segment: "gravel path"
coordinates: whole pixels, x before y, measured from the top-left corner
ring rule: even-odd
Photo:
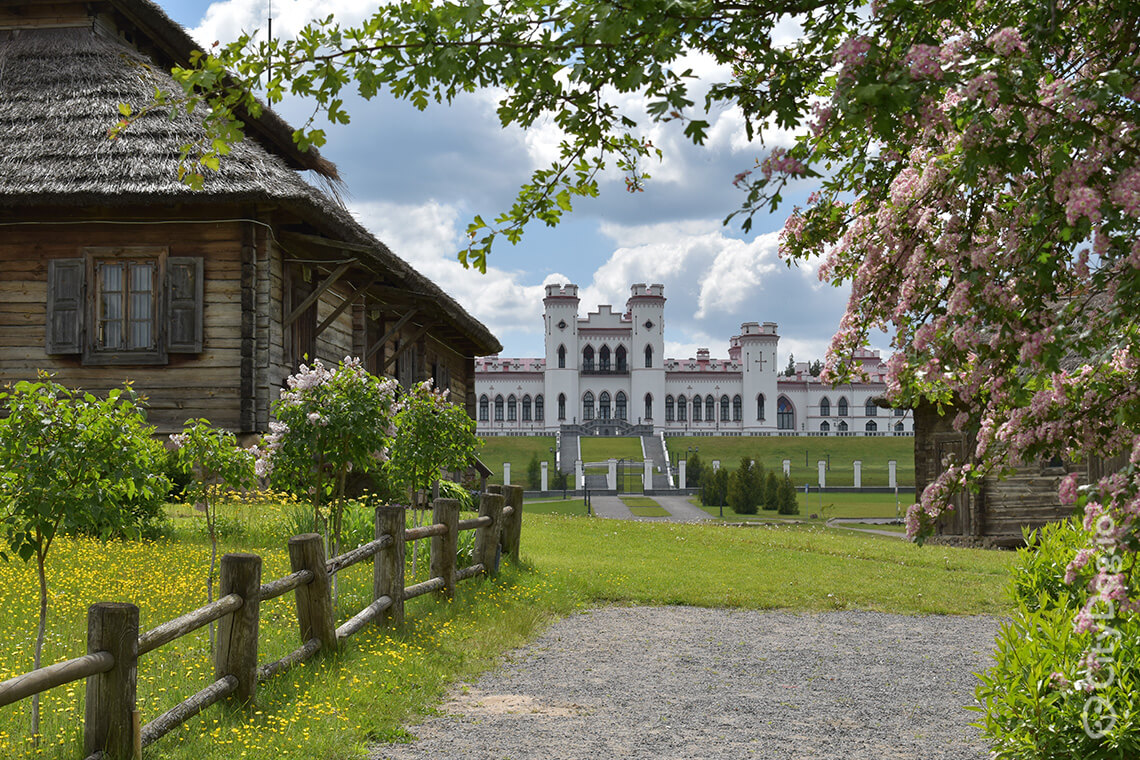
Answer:
[[[508,655],[503,665],[455,691],[438,716],[409,729],[419,741],[375,747],[372,760],[413,760],[460,757],[471,760],[735,760],[739,758],[866,760],[981,760],[988,755],[976,729],[968,725],[977,715],[961,708],[973,701],[974,672],[986,667],[1000,621],[992,617],[911,617],[869,612],[790,613],[688,608],[610,608],[575,615],[557,622],[537,641]]]

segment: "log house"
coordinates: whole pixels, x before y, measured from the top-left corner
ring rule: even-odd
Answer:
[[[369,371],[394,376],[405,386],[431,377],[474,416],[474,356],[499,353],[501,345],[485,326],[358,224],[336,198],[338,172],[317,150],[300,151],[291,139],[292,128],[271,111],[243,115],[246,137],[195,192],[178,181],[179,150],[205,134],[198,118],[155,108],[112,141],[107,132],[119,119],[119,103],[141,109],[158,88],[177,93],[169,68],[187,64],[197,43],[149,0],[11,3],[0,0],[0,207],[0,384],[35,377],[38,369],[53,373],[59,382],[99,393],[128,381],[148,400],[150,420],[164,433],[180,429],[185,419],[200,416],[241,434],[265,431],[272,405],[286,376],[314,357],[334,364],[346,355],[362,356]],[[304,180],[302,171],[326,187],[323,192]]]

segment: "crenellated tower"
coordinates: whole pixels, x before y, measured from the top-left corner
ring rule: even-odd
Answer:
[[[630,422],[636,422],[639,418],[644,422],[652,421],[655,429],[663,428],[665,419],[664,316],[665,301],[663,285],[638,283],[631,286],[631,295],[627,302],[627,310],[630,315],[632,348],[629,361],[630,371]]]
[[[560,424],[574,421],[577,415],[579,388],[579,371],[580,356],[578,334],[578,311],[579,307],[578,286],[573,284],[559,285],[546,285],[544,301],[544,322],[546,357],[545,388],[545,424],[548,431],[556,431]]]

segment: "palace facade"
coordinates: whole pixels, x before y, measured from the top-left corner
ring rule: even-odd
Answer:
[[[600,305],[597,311],[580,316],[577,285],[547,285],[544,303],[545,358],[515,358],[493,356],[475,359],[478,434],[483,435],[547,435],[563,430],[602,435],[913,435],[913,422],[908,410],[880,408],[875,401],[884,395],[886,366],[877,351],[865,351],[858,357],[870,382],[831,386],[810,375],[807,362],[798,363],[793,377],[779,372],[777,323],[748,322],[729,340],[727,358],[712,358],[709,349],[698,349],[696,358],[678,359],[664,356],[665,300],[663,285],[634,284],[623,312],[615,312],[611,305]]]

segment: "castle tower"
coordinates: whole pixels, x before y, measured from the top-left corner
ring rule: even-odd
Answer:
[[[665,419],[664,316],[665,299],[662,284],[647,285],[640,283],[632,286],[627,308],[631,318],[630,391],[630,421],[652,422],[656,430],[663,428]]]
[[[579,390],[578,375],[580,356],[578,332],[578,286],[571,284],[564,285],[547,285],[544,300],[544,322],[546,357],[546,368],[544,380],[545,394],[545,426],[548,431],[556,431],[563,422],[569,423],[575,421],[577,415]]]
[[[745,430],[774,430],[777,426],[776,408],[777,402],[777,345],[779,339],[776,322],[749,322],[741,325],[741,333],[734,341],[734,350],[739,351],[739,361],[742,368],[742,392]]]

